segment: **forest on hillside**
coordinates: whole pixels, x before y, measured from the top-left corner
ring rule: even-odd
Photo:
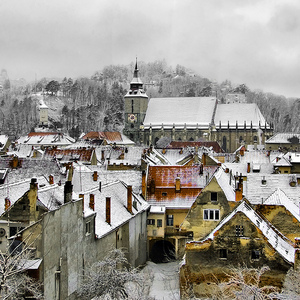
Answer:
[[[133,75],[134,62],[129,65],[111,65],[97,71],[88,78],[78,78],[48,79],[44,78],[34,83],[23,86],[8,85],[0,94],[0,133],[9,135],[12,139],[33,131],[38,124],[39,118],[38,103],[33,93],[45,91],[44,100],[49,108],[49,118],[52,130],[60,130],[67,133],[76,138],[82,133],[86,133],[90,131],[122,131],[124,119],[124,102],[123,97],[126,93]],[[264,92],[260,90],[251,90],[247,87],[247,83],[233,83],[229,80],[219,83],[210,80],[197,74],[191,70],[179,65],[173,68],[167,64],[165,60],[161,60],[149,63],[139,62],[139,75],[144,83],[144,87],[149,97],[187,97],[216,95],[219,100],[223,101],[227,92],[238,91],[245,93],[249,103],[257,103],[266,120],[273,125],[275,132],[300,132],[299,116],[300,110],[300,99],[288,99],[282,96]]]

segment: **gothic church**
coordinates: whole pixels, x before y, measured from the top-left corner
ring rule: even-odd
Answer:
[[[254,145],[255,148],[259,145],[264,145],[266,140],[273,135],[273,131],[270,125],[266,121],[256,104],[252,103],[246,103],[246,100],[240,101],[240,97],[233,98],[225,104],[219,103],[216,97],[187,97],[153,98],[149,99],[143,88],[143,83],[139,77],[137,64],[136,62],[133,78],[130,84],[130,89],[124,97],[125,105],[125,119],[124,134],[137,144],[147,145],[154,144],[161,138],[167,136],[173,141],[217,141],[222,147],[225,152],[233,152],[242,145]],[[233,100],[238,98],[238,102]]]

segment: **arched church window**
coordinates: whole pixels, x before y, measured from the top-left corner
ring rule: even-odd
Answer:
[[[156,145],[159,139],[157,136],[154,141],[155,146]]]
[[[254,143],[257,143],[257,136],[254,136],[253,139]]]
[[[223,149],[226,153],[227,151],[227,141],[226,136],[223,136],[222,150]]]
[[[239,143],[242,143],[243,139],[243,137],[241,135],[239,138]]]
[[[191,137],[191,138],[188,140],[192,142],[193,141],[195,140]]]
[[[131,132],[130,135],[130,140],[134,140],[134,136]]]

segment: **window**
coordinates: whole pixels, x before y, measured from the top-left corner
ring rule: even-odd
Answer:
[[[91,222],[87,222],[86,225],[86,235],[89,235],[91,232]]]
[[[244,234],[244,229],[242,225],[236,225],[235,228],[236,226],[235,231],[235,235],[238,236],[243,236]]]
[[[173,215],[167,215],[167,226],[173,226]]]
[[[155,219],[148,219],[147,222],[148,225],[155,225]]]
[[[211,209],[204,209],[203,214],[203,219],[206,220],[218,220],[220,219],[220,215],[219,210]]]
[[[162,192],[162,196],[165,197],[167,196],[167,192]]]
[[[241,144],[243,141],[243,137],[241,135],[239,138],[239,143]]]
[[[254,260],[259,260],[260,256],[260,251],[258,250],[252,250],[251,253],[251,259]]]
[[[213,202],[217,201],[217,192],[211,192],[211,201]]]
[[[157,219],[157,227],[162,227],[162,219]]]
[[[254,143],[257,143],[257,136],[254,136],[253,139]]]
[[[222,259],[227,259],[227,249],[219,249],[219,258]]]

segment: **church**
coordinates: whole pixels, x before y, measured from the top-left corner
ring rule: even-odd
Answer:
[[[168,137],[173,141],[217,141],[221,146],[225,152],[233,152],[242,145],[254,145],[254,149],[259,145],[264,145],[266,140],[273,135],[273,130],[264,117],[255,103],[246,103],[246,98],[239,95],[230,95],[230,99],[224,103],[220,103],[216,97],[185,97],[153,98],[149,99],[143,88],[143,81],[139,78],[137,62],[136,62],[133,78],[130,84],[130,88],[124,97],[125,105],[125,119],[124,134],[137,144],[148,145],[155,145],[160,138],[164,137]]]

